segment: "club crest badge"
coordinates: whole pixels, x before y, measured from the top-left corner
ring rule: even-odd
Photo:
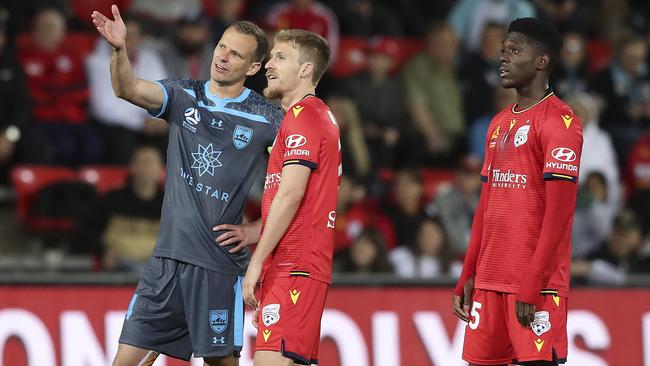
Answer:
[[[545,311],[539,311],[541,312],[536,312],[534,316],[534,320],[531,325],[531,329],[537,336],[541,336],[543,334],[547,332],[551,329],[550,317],[549,312]]]
[[[280,319],[280,304],[269,304],[264,306],[262,310],[262,320],[265,326],[268,327],[273,324],[277,323]]]
[[[209,318],[210,326],[213,331],[218,334],[222,333],[226,328],[228,324],[228,309],[220,309],[218,310],[210,310]]]
[[[530,125],[524,125],[519,128],[516,132],[514,139],[514,147],[518,147],[526,143],[527,142],[528,134],[530,129]]]
[[[237,124],[233,132],[233,142],[234,146],[238,149],[244,149],[248,145],[252,138],[253,134],[253,130],[250,128],[238,125]]]

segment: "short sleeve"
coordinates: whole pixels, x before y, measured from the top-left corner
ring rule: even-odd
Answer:
[[[147,110],[148,114],[153,117],[165,119],[168,116],[171,103],[173,101],[177,82],[176,80],[165,79],[161,80],[155,81],[163,91],[164,97],[163,103],[159,109],[151,109]]]
[[[544,157],[544,162],[543,175],[545,180],[568,180],[576,183],[579,174],[579,170],[583,141],[583,134],[581,124],[578,118],[568,107],[563,110],[555,111],[551,111],[543,126],[541,134],[541,141]]]
[[[314,170],[318,169],[320,151],[322,143],[322,134],[318,127],[317,114],[313,111],[298,105],[290,109],[285,120],[286,126],[282,135],[282,141],[277,141],[283,145],[283,166],[294,164],[298,164],[306,166]]]

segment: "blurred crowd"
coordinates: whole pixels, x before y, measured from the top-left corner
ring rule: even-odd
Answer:
[[[576,282],[622,285],[629,273],[650,273],[650,53],[650,3],[646,0],[443,0],[343,0],[27,0],[0,7],[0,185],[19,191],[11,172],[18,166],[30,165],[75,168],[100,165],[123,166],[129,177],[125,186],[110,192],[90,192],[76,206],[61,200],[67,196],[79,196],[82,186],[45,190],[26,208],[47,212],[53,206],[76,207],[66,213],[75,220],[64,235],[52,236],[37,233],[44,243],[41,247],[95,257],[95,270],[137,270],[154,248],[163,193],[161,189],[167,134],[166,123],[114,96],[109,75],[110,45],[100,40],[89,18],[93,9],[110,15],[109,4],[117,3],[126,21],[128,54],[138,77],[151,80],[167,78],[208,79],[213,47],[226,27],[235,20],[246,19],[261,24],[271,39],[276,29],[303,28],[327,37],[335,58],[317,93],[328,103],[340,126],[344,171],[336,220],[335,271],[347,273],[384,273],[406,278],[454,278],[459,275],[481,186],[480,178],[487,127],[494,113],[514,102],[515,91],[501,88],[498,71],[501,41],[512,18],[533,16],[552,22],[564,35],[564,49],[551,77],[551,88],[572,107],[583,123],[584,143],[579,182],[580,186],[573,231],[573,275]],[[266,83],[262,72],[246,81],[248,87],[261,92]],[[259,192],[253,194],[246,217],[257,219]]]

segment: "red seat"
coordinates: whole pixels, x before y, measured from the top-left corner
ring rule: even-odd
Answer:
[[[110,191],[119,189],[126,185],[129,175],[129,171],[127,167],[117,166],[86,166],[79,169],[79,176],[80,180],[88,183],[94,186],[98,194],[104,194]]]
[[[429,202],[435,198],[437,194],[440,187],[445,184],[452,184],[454,179],[454,173],[452,170],[444,169],[424,169],[421,171],[423,183],[423,196],[425,202]]]
[[[68,168],[62,167],[40,166],[36,165],[21,165],[14,167],[11,173],[11,179],[16,195],[16,205],[19,220],[29,228],[35,231],[50,230],[67,230],[73,226],[72,220],[64,218],[55,218],[35,217],[30,214],[30,209],[40,190],[49,185],[60,182],[70,182],[77,181],[77,176],[76,172]]]
[[[368,41],[366,38],[352,37],[342,37],[340,41],[335,62],[331,65],[330,72],[337,77],[347,77],[358,73],[364,70],[367,65],[366,51],[368,46]]]
[[[70,7],[74,16],[80,21],[90,26],[92,26],[93,31],[95,28],[92,22],[91,15],[93,11],[97,11],[112,19],[112,14],[110,8],[112,4],[116,4],[118,7],[122,16],[127,13],[132,1],[133,0],[70,0]]]
[[[399,45],[398,52],[396,56],[396,61],[392,71],[399,71],[404,64],[411,58],[422,50],[423,46],[422,40],[418,38],[402,38],[397,40]]]

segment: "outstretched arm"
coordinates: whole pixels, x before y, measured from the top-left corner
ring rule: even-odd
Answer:
[[[111,20],[99,12],[95,11],[91,15],[93,22],[101,36],[112,46],[112,54],[110,67],[112,86],[116,96],[148,110],[160,109],[164,101],[164,93],[161,87],[154,82],[145,80],[139,79],[134,76],[131,64],[128,58],[125,46],[126,40],[126,27],[122,19],[118,7],[112,4],[111,9],[114,20]]]

